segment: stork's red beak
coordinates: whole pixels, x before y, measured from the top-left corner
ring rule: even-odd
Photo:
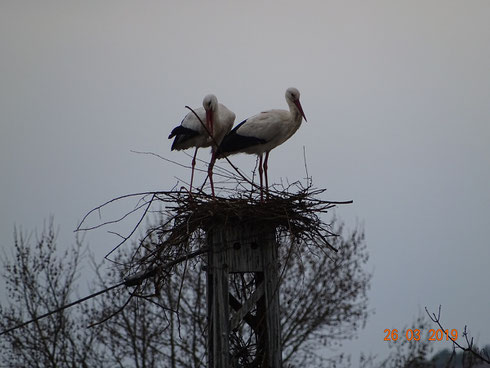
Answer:
[[[210,134],[213,136],[213,124],[212,113],[210,110],[206,110],[206,125]]]
[[[301,104],[299,100],[299,99],[293,102],[295,103],[295,104],[299,110],[305,121],[306,123],[307,121],[307,120],[302,108]]]

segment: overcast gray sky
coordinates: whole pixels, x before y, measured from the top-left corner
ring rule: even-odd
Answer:
[[[187,179],[189,172],[149,156],[136,155],[129,150],[151,151],[183,162],[190,162],[184,154],[171,152],[167,135],[187,111],[183,105],[200,106],[204,94],[212,92],[242,120],[267,108],[286,108],[284,93],[288,86],[298,87],[307,121],[289,141],[272,152],[270,160],[270,182],[286,178],[293,182],[304,177],[302,146],[306,147],[309,171],[317,187],[327,188],[325,199],[339,200],[354,199],[354,205],[339,208],[335,214],[353,227],[357,222],[364,223],[370,255],[369,269],[374,271],[369,307],[376,311],[357,340],[344,346],[348,351],[385,352],[384,329],[409,325],[425,305],[435,310],[442,303],[445,327],[462,329],[466,323],[479,343],[490,343],[490,246],[487,233],[490,224],[490,1],[423,1],[86,1],[82,2],[48,1],[38,2],[14,0],[0,2],[0,247],[10,248],[14,223],[28,230],[42,227],[43,219],[54,214],[63,242],[73,242],[72,230],[88,210],[110,198],[131,192],[171,189],[177,176]],[[100,257],[112,248],[116,239],[90,233],[87,239]],[[235,157],[234,162],[247,170],[253,168],[253,157]],[[200,157],[207,159],[210,155],[202,150]]]

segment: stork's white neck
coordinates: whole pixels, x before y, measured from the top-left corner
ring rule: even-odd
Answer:
[[[296,126],[296,129],[298,129],[301,123],[303,118],[301,113],[297,106],[293,101],[288,99],[287,101],[291,115],[291,121],[292,125]]]
[[[300,111],[294,102],[288,99],[287,102],[289,106],[291,116],[290,125],[290,126],[286,139],[289,139],[299,128],[301,124],[303,118],[301,113]]]

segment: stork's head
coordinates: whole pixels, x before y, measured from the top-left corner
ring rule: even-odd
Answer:
[[[206,112],[206,125],[212,136],[213,134],[213,112],[217,111],[218,101],[216,97],[216,96],[212,94],[209,94],[204,97],[203,102],[203,106]]]
[[[300,93],[297,88],[291,87],[286,90],[286,92],[285,96],[288,103],[293,103],[298,109],[301,114],[305,120],[306,121],[307,121],[300,102]]]

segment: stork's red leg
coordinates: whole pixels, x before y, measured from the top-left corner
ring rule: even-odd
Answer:
[[[268,183],[268,164],[269,152],[270,151],[266,152],[265,158],[263,166],[264,166],[265,184],[266,185],[265,189],[267,198],[269,198]]]
[[[259,156],[259,168],[260,186],[260,196],[262,202],[263,200],[263,156],[261,153]]]
[[[212,156],[210,163],[208,167],[208,175],[210,182],[212,193],[213,198],[215,198],[215,193],[213,180],[212,175],[213,174],[212,172],[216,159],[216,155],[214,151],[213,149]]]
[[[196,163],[196,157],[198,149],[198,147],[196,147],[192,162],[191,178],[190,183],[190,189],[189,191],[191,194],[192,190],[193,180],[194,174],[194,170]]]

